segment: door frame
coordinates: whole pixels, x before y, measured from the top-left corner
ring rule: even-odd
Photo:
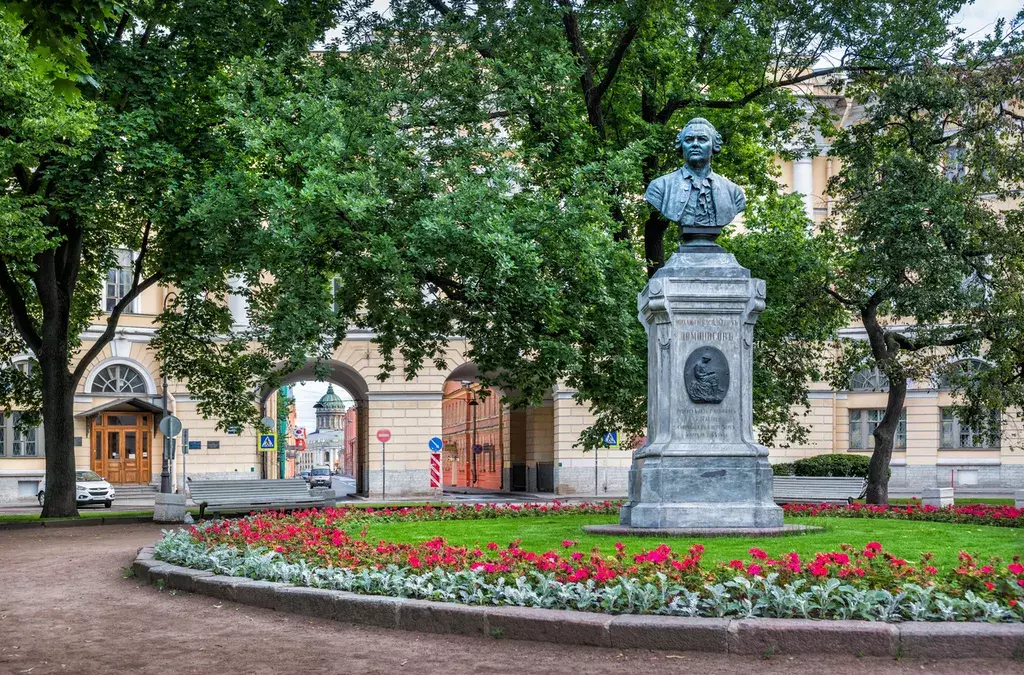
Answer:
[[[155,417],[153,413],[136,410],[115,411],[105,410],[93,416],[89,431],[91,443],[90,454],[90,468],[113,484],[149,484],[152,477],[152,451],[155,432]],[[111,458],[109,453],[111,434],[116,434],[118,446],[118,458]],[[119,418],[132,416],[136,418],[135,424],[121,424]],[[134,438],[134,460],[129,457],[129,438]]]

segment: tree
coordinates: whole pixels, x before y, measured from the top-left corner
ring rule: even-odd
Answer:
[[[300,59],[336,20],[337,3],[330,0],[261,1],[246,3],[183,0],[175,3],[141,3],[104,12],[104,21],[96,21],[95,3],[51,4],[64,25],[41,24],[54,17],[25,5],[19,15],[3,14],[3,102],[0,132],[5,191],[0,212],[4,235],[0,240],[0,323],[5,328],[0,357],[5,362],[18,353],[31,352],[38,366],[29,377],[4,370],[5,386],[0,392],[4,406],[28,405],[31,413],[42,413],[46,445],[47,517],[75,515],[73,424],[73,392],[91,362],[115,334],[122,313],[140,293],[157,284],[175,285],[179,305],[204,294],[221,295],[228,289],[225,275],[242,273],[264,243],[259,222],[240,218],[230,227],[211,228],[193,204],[228,164],[230,140],[220,133],[224,114],[218,102],[221,79],[233,60],[255,54],[293,53]],[[36,68],[32,44],[22,34],[35,41],[64,40],[79,73],[87,70],[73,53],[78,39],[97,87],[81,87],[81,96],[58,96],[44,69]],[[79,335],[101,315],[96,302],[102,282],[120,250],[135,251],[130,286],[106,319],[100,337],[83,349]],[[210,320],[228,327],[225,308],[210,313]],[[226,353],[240,352],[237,337],[223,343]]]
[[[255,65],[236,82],[234,116],[252,168],[241,192],[283,236],[273,277],[281,283],[256,290],[261,308],[279,308],[263,316],[273,343],[276,321],[303,322],[312,334],[328,333],[337,343],[350,323],[373,327],[385,358],[399,351],[411,373],[427,359],[440,358],[451,334],[467,337],[473,359],[517,404],[536,399],[559,379],[575,389],[599,419],[582,441],[595,448],[603,430],[638,436],[645,425],[645,336],[635,317],[635,294],[665,260],[663,239],[675,232],[640,199],[649,180],[679,166],[671,140],[687,116],[709,116],[728,140],[715,168],[746,187],[753,231],[727,240],[742,262],[769,282],[769,299],[781,310],[763,315],[757,331],[758,421],[764,438],[800,439],[804,429],[790,409],[806,399],[806,377],[816,375],[824,337],[845,320],[845,311],[824,296],[827,243],[811,244],[792,200],[776,199],[775,156],[790,156],[828,116],[794,88],[809,83],[824,85],[843,74],[894,71],[942,46],[959,0],[921,0],[912,3],[803,1],[781,5],[756,2],[585,2],[447,3],[442,0],[399,0],[382,16],[358,8],[346,15],[349,52],[342,60],[327,54],[305,74],[258,78]],[[338,317],[304,317],[281,311],[281,292],[309,300],[339,276],[343,301]],[[362,122],[337,111],[356,99],[371,112]],[[320,289],[301,289],[304,278]],[[201,370],[181,362],[182,372]],[[267,151],[274,161],[256,161]],[[835,66],[816,67],[828,57]]]
[[[885,415],[874,431],[875,445],[871,460],[867,496],[868,503],[888,502],[888,468],[909,379],[924,381],[951,378],[962,395],[964,422],[993,434],[991,411],[1022,404],[1020,339],[1024,324],[1019,302],[1024,254],[1018,191],[1024,180],[1019,154],[1024,134],[1024,119],[1018,111],[1024,89],[1024,43],[1018,35],[1023,13],[1008,32],[1001,21],[992,36],[974,44],[957,41],[946,60],[922,60],[906,71],[856,79],[849,90],[867,107],[865,121],[841,132],[831,148],[843,165],[829,188],[838,200],[837,216],[821,235],[834,238],[839,251],[830,279],[830,295],[857,315],[867,335],[866,345],[849,345],[839,371],[847,380],[851,369],[877,367],[889,381]],[[957,367],[956,360],[978,356],[988,359],[991,367],[981,372]]]

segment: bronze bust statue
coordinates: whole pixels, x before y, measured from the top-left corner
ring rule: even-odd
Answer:
[[[648,187],[645,198],[652,206],[668,219],[679,224],[684,241],[695,239],[714,240],[724,226],[745,210],[745,193],[738,185],[711,170],[712,156],[721,151],[723,140],[713,125],[705,118],[694,118],[681,130],[676,139],[676,147],[683,155],[685,163],[682,168],[653,180]]]

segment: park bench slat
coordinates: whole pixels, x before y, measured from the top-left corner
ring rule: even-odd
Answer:
[[[335,502],[332,490],[319,494],[313,494],[303,479],[285,479],[283,480],[227,480],[189,481],[189,491],[192,501],[200,506],[200,517],[207,511],[245,510],[255,510],[271,508],[289,509],[316,506],[333,506]]]
[[[773,476],[773,492],[774,500],[779,503],[796,502],[817,502],[848,503],[854,499],[862,497],[866,490],[867,481],[862,478],[834,477]]]

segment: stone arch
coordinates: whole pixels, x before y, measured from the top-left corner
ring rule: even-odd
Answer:
[[[355,494],[368,495],[370,488],[368,477],[368,434],[369,384],[362,374],[350,364],[340,360],[332,359],[324,364],[327,371],[325,375],[317,373],[316,362],[312,360],[284,375],[280,385],[292,385],[300,382],[317,381],[329,382],[345,390],[355,402],[355,422],[354,473],[356,480]],[[260,393],[260,402],[263,406],[275,390],[265,387]],[[349,440],[347,437],[344,442],[348,444]]]

